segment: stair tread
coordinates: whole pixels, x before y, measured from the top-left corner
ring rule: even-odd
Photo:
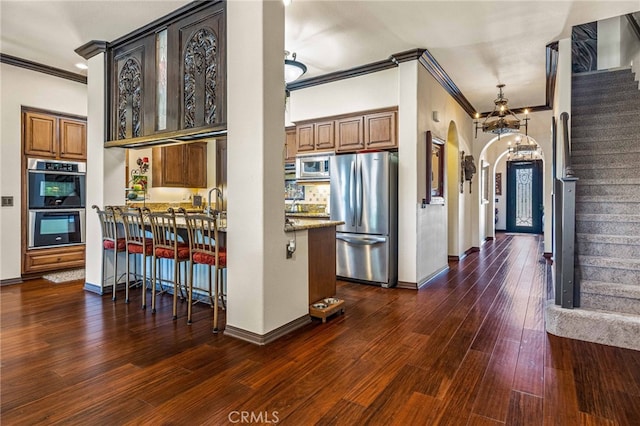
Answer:
[[[638,299],[640,300],[640,285],[618,283],[586,280],[582,280],[580,283],[581,291],[591,293],[598,291],[596,294]]]
[[[640,203],[640,200],[623,195],[576,195],[576,202],[587,202],[610,203]]]
[[[576,257],[577,265],[584,266],[591,266],[609,268],[617,269],[636,270],[640,271],[640,259],[620,258],[614,258],[601,256],[583,255],[578,254]],[[640,275],[638,277],[640,280]]]
[[[637,222],[640,223],[640,214],[618,214],[584,213],[577,213],[576,216],[576,220],[589,221],[595,221],[618,222],[633,223]]]
[[[577,181],[579,185],[636,185],[640,184],[640,178],[581,178]]]
[[[608,244],[635,245],[640,245],[640,236],[620,235],[592,234],[582,233],[576,233],[576,237],[577,241],[586,242]]]

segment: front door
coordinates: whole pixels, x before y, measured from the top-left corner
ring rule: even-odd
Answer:
[[[530,161],[513,161],[507,162],[507,232],[535,233],[538,234],[542,233],[542,216],[543,212],[542,195],[542,160],[532,160]]]

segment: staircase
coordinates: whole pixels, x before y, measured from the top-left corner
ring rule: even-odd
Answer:
[[[562,322],[562,332],[557,334],[583,340],[640,350],[640,92],[630,68],[612,71],[594,72],[574,75],[572,83],[571,143],[572,149],[571,157],[575,176],[579,178],[576,191],[576,243],[575,278],[580,290],[579,308],[571,310],[555,310],[555,315],[565,317],[554,319]]]

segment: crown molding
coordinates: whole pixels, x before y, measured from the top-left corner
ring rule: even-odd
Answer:
[[[425,68],[440,84],[444,88],[446,92],[450,94],[468,115],[473,118],[475,114],[475,109],[462,93],[460,90],[440,65],[430,53],[426,48],[418,60]]]
[[[75,49],[74,52],[82,57],[87,60],[98,54],[107,52],[108,44],[106,41],[93,40]]]
[[[387,59],[375,62],[356,67],[341,71],[338,71],[289,83],[286,86],[287,90],[292,91],[306,88],[314,86],[351,78],[381,71],[397,67],[397,64],[390,59]]]
[[[64,70],[35,62],[5,54],[0,54],[0,62],[29,70],[46,74],[65,79],[84,84],[87,84],[87,77],[83,75]]]

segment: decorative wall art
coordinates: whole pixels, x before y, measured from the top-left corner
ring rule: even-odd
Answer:
[[[445,175],[444,148],[444,141],[437,139],[433,139],[430,131],[426,131],[426,196],[423,200],[423,205],[428,204],[444,204],[444,179]]]
[[[501,196],[502,194],[502,174],[503,173],[499,172],[495,174],[495,195],[498,196],[498,195]]]

